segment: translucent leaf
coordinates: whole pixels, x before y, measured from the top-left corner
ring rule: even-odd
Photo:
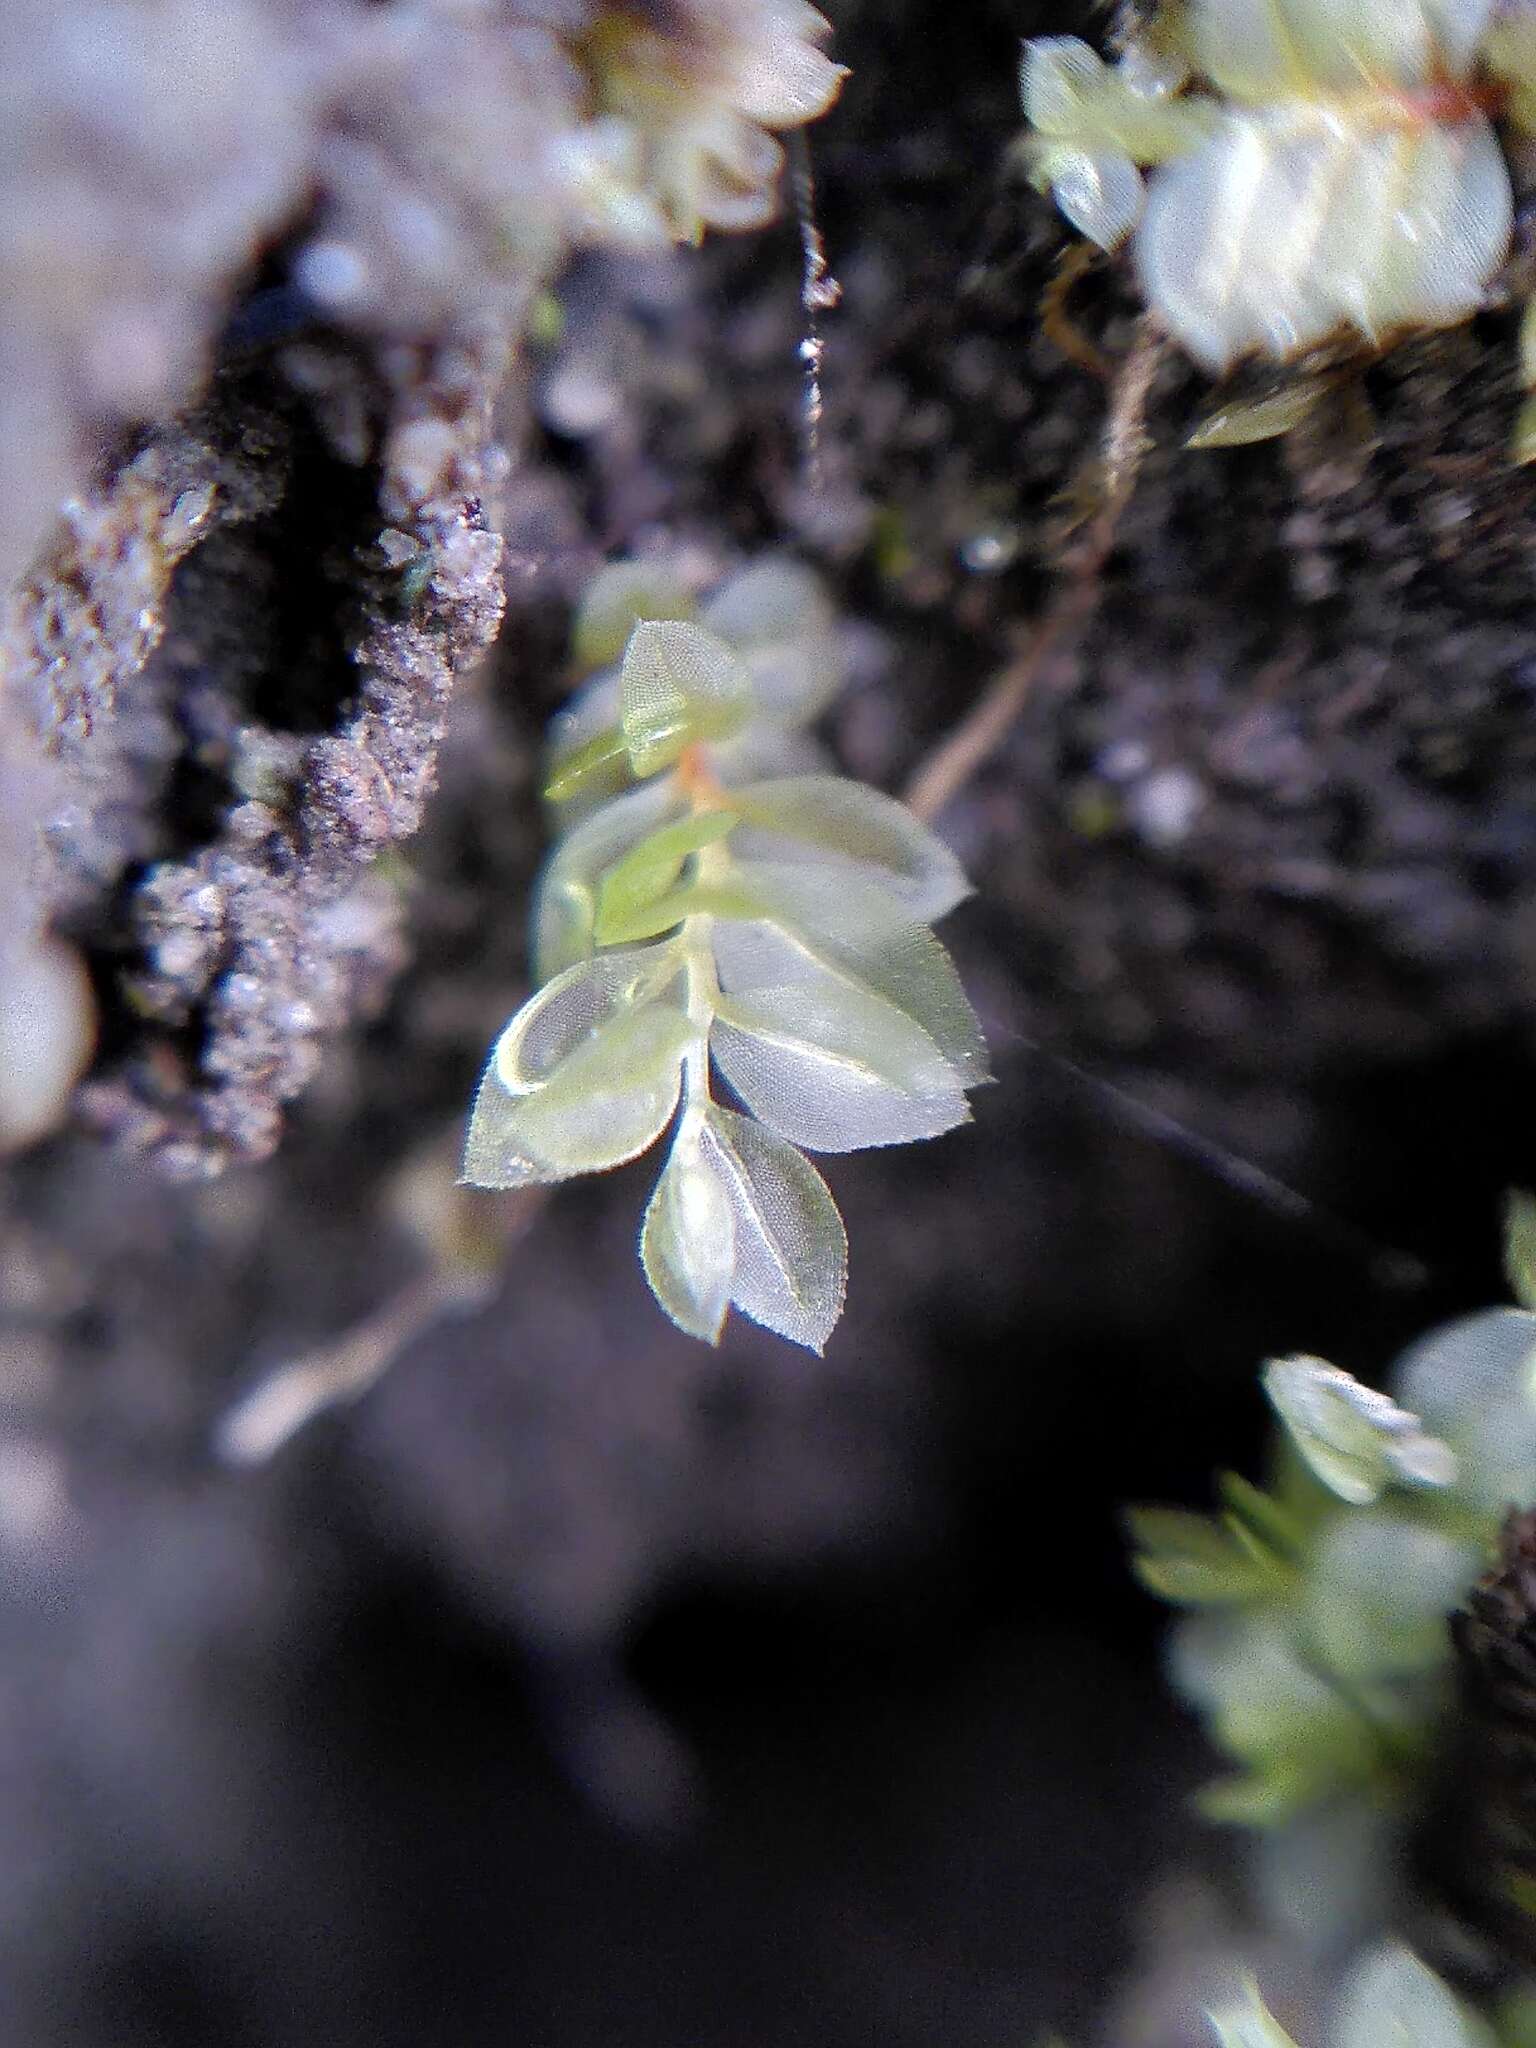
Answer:
[[[1146,297],[1177,340],[1204,366],[1219,371],[1250,351],[1288,358],[1344,327],[1374,342],[1399,327],[1455,324],[1477,309],[1508,248],[1513,208],[1508,172],[1492,128],[1480,115],[1449,124],[1347,121],[1328,108],[1294,101],[1276,108],[1228,115],[1203,146],[1156,174],[1135,246]]]
[[[620,719],[634,773],[644,778],[667,766],[692,742],[725,739],[743,727],[751,708],[751,681],[739,657],[722,639],[702,627],[682,621],[643,621],[635,628],[625,652],[620,679]]]
[[[808,567],[787,557],[771,557],[751,564],[728,579],[702,609],[701,623],[741,650],[828,631],[834,623],[834,613],[820,578]]]
[[[775,1332],[820,1354],[841,1312],[846,1282],[846,1237],[835,1204],[819,1174],[800,1153],[750,1120],[712,1105],[701,1141],[732,1201],[736,1222],[736,1263],[730,1299],[742,1313]]]
[[[771,557],[751,564],[731,577],[702,609],[701,622],[738,650],[751,677],[754,723],[786,729],[815,717],[833,697],[843,678],[844,664],[834,612],[816,573],[788,557]]]
[[[545,792],[547,800],[559,804],[563,821],[584,815],[597,803],[620,795],[631,783],[627,745],[614,763],[598,768],[594,743],[600,735],[610,737],[619,730],[619,674],[616,666],[593,675],[551,719],[546,736]],[[551,786],[563,794],[549,797]]]
[[[1248,399],[1229,400],[1207,415],[1186,438],[1185,446],[1193,449],[1248,445],[1285,435],[1302,422],[1315,408],[1323,391],[1321,385],[1300,380],[1284,389]]]
[[[562,753],[550,769],[543,792],[547,802],[560,803],[599,788],[606,790],[614,774],[629,769],[630,751],[626,737],[617,726],[596,733],[574,749]]]
[[[665,563],[642,560],[621,560],[605,566],[585,587],[572,627],[572,657],[578,669],[585,673],[618,662],[636,624],[643,619],[662,620],[692,619],[695,611],[694,601],[677,572]]]
[[[774,129],[799,125],[824,112],[838,93],[847,71],[815,47],[815,41],[830,34],[830,24],[814,7],[796,0],[794,5],[780,6],[764,17],[761,29],[754,22],[744,56],[730,71],[734,103],[750,118]]]
[[[1276,1756],[1250,1770],[1221,1777],[1204,1786],[1196,1796],[1195,1808],[1206,1819],[1222,1825],[1258,1830],[1275,1830],[1291,1824],[1317,1799],[1320,1789],[1315,1777],[1300,1761]]]
[[[1270,1362],[1264,1373],[1264,1388],[1302,1457],[1320,1480],[1340,1498],[1357,1505],[1373,1502],[1394,1477],[1416,1484],[1443,1486],[1453,1483],[1458,1472],[1451,1448],[1425,1433],[1418,1417],[1324,1360],[1300,1356]]]
[[[645,912],[663,898],[678,881],[686,862],[695,854],[729,835],[740,818],[740,812],[721,808],[690,815],[645,837],[604,875],[599,887],[594,934],[597,944],[611,944],[627,936],[637,913]]]
[[[678,971],[671,957],[655,948],[615,950],[577,963],[535,993],[523,1006],[496,1044],[494,1059],[496,1075],[510,1095],[526,1094],[542,1085],[579,1044],[620,1011],[658,988]]]
[[[844,875],[823,873],[811,866],[741,860],[735,872],[735,903],[721,903],[715,945],[722,984],[729,992],[789,984],[828,970],[858,983],[913,1019],[933,1040],[967,1088],[987,1080],[986,1050],[978,1023],[947,952],[926,927],[913,922],[886,891]]]
[[[1173,1509],[1143,1508],[1129,1511],[1125,1520],[1138,1549],[1133,1568],[1139,1581],[1158,1597],[1179,1605],[1212,1606],[1246,1602],[1273,1592],[1283,1577],[1235,1541],[1230,1530],[1212,1518]]]
[[[1290,1808],[1332,1787],[1357,1782],[1378,1767],[1382,1755],[1379,1730],[1326,1674],[1315,1668],[1315,1656],[1297,1646],[1295,1617],[1286,1603],[1220,1609],[1198,1614],[1176,1634],[1172,1667],[1176,1682],[1209,1721],[1217,1744],[1234,1760],[1266,1777]]]
[[[1276,0],[1191,0],[1192,39],[1197,65],[1229,98],[1258,104],[1294,95],[1304,95],[1312,83]]]
[[[680,1011],[655,1002],[637,1010],[622,1011],[578,1044],[534,1093],[514,1096],[501,1084],[494,1063],[483,1081],[472,1116],[464,1165],[464,1179],[474,1185],[503,1188],[606,1170],[641,1154],[659,1136],[677,1107],[682,1056],[696,1033]]]
[[[1432,47],[1440,68],[1454,77],[1465,76],[1481,56],[1500,0],[1425,0],[1425,13],[1430,25]]]
[[[1141,217],[1145,195],[1142,176],[1131,156],[1117,149],[1057,146],[1042,158],[1042,168],[1057,206],[1068,221],[1097,246],[1112,252],[1125,240]]]
[[[1023,110],[1029,123],[1044,134],[1074,136],[1082,125],[1084,104],[1103,87],[1107,69],[1099,55],[1083,39],[1066,35],[1031,39],[1024,44],[1021,61],[1020,87]]]
[[[1330,2035],[1330,2048],[1492,2048],[1492,2037],[1487,2028],[1461,2005],[1449,1988],[1406,1947],[1390,1942],[1371,1954],[1354,1968],[1342,1991]]]
[[[1193,0],[1194,45],[1200,67],[1229,97],[1252,104],[1376,90],[1387,92],[1463,74],[1470,65],[1492,12],[1493,0]]]
[[[1245,1527],[1273,1557],[1283,1560],[1293,1559],[1298,1553],[1305,1538],[1305,1531],[1292,1508],[1274,1496],[1254,1486],[1239,1475],[1230,1472],[1219,1475],[1218,1486],[1232,1521]]]
[[[1511,1290],[1521,1307],[1527,1310],[1536,1309],[1536,1197],[1525,1191],[1516,1190],[1507,1195],[1505,1209],[1504,1268]]]
[[[734,790],[732,799],[747,828],[737,838],[737,850],[744,856],[814,860],[824,867],[829,859],[846,862],[889,889],[909,916],[919,924],[931,924],[971,892],[969,884],[954,854],[901,803],[867,786],[834,776],[787,777]]]
[[[837,635],[831,631],[818,635],[800,635],[774,644],[744,647],[741,656],[751,678],[754,723],[778,731],[786,731],[814,719],[836,695],[844,680],[845,661]]]
[[[1261,1997],[1257,1986],[1251,1979],[1246,1983],[1242,2002],[1209,2010],[1207,2014],[1221,2048],[1298,2048],[1292,2036],[1276,2021]]]
[[[1372,1512],[1338,1517],[1322,1532],[1305,1578],[1305,1612],[1312,1639],[1331,1668],[1352,1678],[1430,1670],[1445,1664],[1450,1648],[1447,1619],[1480,1571],[1480,1551],[1400,1514]]]
[[[1270,0],[1271,10],[1290,49],[1307,93],[1381,91],[1430,85],[1447,76],[1461,76],[1471,64],[1493,8],[1493,0]]]
[[[1435,50],[1424,0],[1276,0],[1276,7],[1308,79],[1322,88],[1360,91],[1362,84],[1403,87],[1429,80]]]
[[[1457,1498],[1466,1507],[1498,1513],[1511,1501],[1536,1500],[1536,1315],[1512,1307],[1459,1318],[1425,1335],[1402,1355],[1393,1372],[1395,1392],[1404,1404],[1420,1415],[1426,1428],[1450,1444],[1458,1461]]]
[[[1166,90],[1147,90],[1149,83],[1178,75],[1174,68],[1164,65],[1154,71],[1140,59],[1127,71],[1106,65],[1088,45],[1074,36],[1037,37],[1025,43],[1021,66],[1021,96],[1026,118],[1040,137],[1092,155],[1118,155],[1129,164],[1162,162],[1196,145],[1210,126],[1211,110],[1203,101],[1178,99]]]
[[[681,1131],[647,1209],[641,1233],[641,1258],[649,1284],[662,1308],[685,1333],[711,1343],[717,1342],[729,1305],[736,1264],[736,1210],[713,1151],[706,1150],[698,1132]]]
[[[605,873],[684,804],[681,795],[666,783],[654,783],[635,790],[602,807],[559,842],[547,863],[538,884],[533,919],[534,972],[542,983],[592,952],[599,894]]]
[[[899,1010],[849,983],[820,982],[744,992],[718,1001],[709,1045],[722,1074],[753,1115],[782,1137],[813,1151],[837,1152],[929,1138],[968,1120],[969,1112],[962,1084],[931,1038]]]

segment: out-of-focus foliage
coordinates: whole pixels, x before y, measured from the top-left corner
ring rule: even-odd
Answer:
[[[1314,2048],[1497,2048],[1496,2037],[1484,2021],[1466,2007],[1439,1977],[1402,1944],[1387,1943],[1366,1953],[1351,1969],[1337,1996],[1328,2023]],[[1267,2008],[1257,1986],[1249,1981],[1242,2002],[1211,2011],[1210,2019],[1221,2048],[1302,2048]]]
[[[756,778],[796,722],[818,709],[837,680],[836,641],[815,581],[784,563],[748,568],[720,591],[698,624],[680,594],[664,601],[672,617],[633,617],[656,590],[631,564],[600,577],[575,625],[578,657],[601,661],[623,642],[622,663],[592,680],[557,730],[550,793],[579,816],[546,868],[533,921],[540,988],[500,1037],[477,1098],[466,1147],[465,1179],[481,1187],[514,1187],[603,1170],[640,1154],[676,1119],[669,1159],[645,1216],[640,1256],[656,1298],[684,1331],[715,1342],[730,1307],[819,1352],[841,1312],[847,1263],[844,1230],[829,1191],[802,1151],[843,1151],[934,1136],[967,1119],[966,1091],[987,1077],[981,1034],[950,960],[928,927],[967,892],[954,856],[895,801],[827,773]],[[713,1076],[725,1080],[742,1111],[714,1100]],[[590,809],[590,790],[636,785]]]
[[[1457,1475],[1456,1460],[1448,1446],[1425,1433],[1417,1418],[1347,1374],[1314,1358],[1297,1357],[1272,1361],[1264,1375],[1265,1391],[1310,1469],[1339,1498],[1355,1506],[1372,1504],[1394,1480],[1413,1485],[1451,1486]]]
[[[1138,1577],[1158,1595],[1191,1611],[1172,1640],[1172,1678],[1237,1771],[1202,1795],[1209,1814],[1257,1828],[1255,1876],[1269,1915],[1315,1955],[1335,1954],[1402,1921],[1408,1832],[1447,1804],[1450,1708],[1457,1699],[1458,1757],[1469,1758],[1468,1692],[1452,1683],[1473,1616],[1484,1616],[1484,1662],[1500,1657],[1505,1607],[1489,1603],[1506,1586],[1521,1617],[1524,1518],[1508,1510],[1536,1501],[1536,1313],[1523,1307],[1487,1310],[1432,1330],[1397,1359],[1386,1394],[1313,1357],[1272,1360],[1263,1383],[1281,1423],[1266,1489],[1226,1473],[1216,1516],[1147,1508],[1131,1514]],[[1408,1949],[1391,1942],[1363,1951],[1345,1979],[1317,2047],[1518,2048],[1529,2039],[1530,2007],[1524,1992],[1507,1997],[1492,2021],[1471,2009]],[[1443,1824],[1472,1843],[1477,1880],[1468,1894],[1454,1843],[1434,1861],[1465,1924],[1459,1940],[1476,1944],[1477,1884],[1518,1886],[1522,1866],[1493,1811],[1469,1831],[1458,1813]],[[1298,2048],[1251,1982],[1242,1998],[1209,2015],[1223,2048]],[[1532,1201],[1518,1195],[1509,1203],[1505,1260],[1515,1292],[1530,1299]],[[1458,1800],[1498,1800],[1460,1771]]]
[[[1327,1801],[1348,1798],[1402,1812],[1417,1792],[1447,1695],[1452,1649],[1446,1621],[1492,1553],[1507,1503],[1536,1499],[1536,1315],[1506,1308],[1455,1321],[1419,1341],[1397,1363],[1392,1400],[1318,1360],[1298,1358],[1271,1363],[1264,1385],[1285,1426],[1268,1490],[1224,1474],[1222,1510],[1215,1518],[1155,1508],[1132,1513],[1139,1577],[1160,1596],[1198,1611],[1177,1630],[1172,1652],[1175,1682],[1207,1720],[1213,1739],[1239,1769],[1203,1795],[1208,1812],[1267,1828]]]
[[[1454,8],[1433,0],[1357,0],[1345,7],[1300,0],[1170,0],[1132,33],[1112,66],[1076,37],[1047,37],[1026,44],[1021,76],[1031,174],[1084,234],[1111,250],[1133,235],[1137,269],[1150,306],[1190,355],[1215,372],[1252,353],[1288,359],[1342,331],[1376,347],[1402,330],[1457,324],[1480,308],[1509,248],[1514,212],[1511,178],[1493,120],[1529,133],[1536,71],[1528,9],[1497,15],[1491,0]],[[1260,438],[1291,423],[1268,418],[1209,440]]]
[[[604,6],[579,49],[594,82],[596,115],[571,145],[568,161],[582,172],[599,215],[638,239],[698,241],[706,227],[737,229],[760,226],[773,215],[782,152],[769,131],[795,127],[825,112],[845,73],[818,48],[830,26],[805,0],[763,0],[745,8],[738,0],[689,0],[695,35],[684,38],[622,8]]]

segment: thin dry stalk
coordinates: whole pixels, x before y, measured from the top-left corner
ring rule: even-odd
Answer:
[[[1064,577],[1040,621],[965,717],[919,766],[904,795],[907,805],[923,822],[932,822],[1003,743],[1048,661],[1079,638],[1094,615],[1101,597],[1102,571],[1115,542],[1121,516],[1133,492],[1147,443],[1145,417],[1151,386],[1166,349],[1165,339],[1144,315],[1133,346],[1115,380],[1101,446],[1102,495],[1098,507],[1064,565]]]

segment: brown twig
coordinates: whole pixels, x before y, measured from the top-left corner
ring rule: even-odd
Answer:
[[[445,1185],[438,1160],[430,1159],[396,1191],[431,1263],[335,1340],[269,1371],[219,1419],[213,1445],[222,1462],[242,1467],[265,1463],[320,1414],[363,1397],[411,1345],[446,1318],[473,1314],[495,1295],[507,1250],[529,1230],[548,1196],[547,1186],[528,1187],[507,1198]],[[411,1200],[420,1204],[421,1213],[411,1215]]]
[[[1095,267],[1103,254],[1094,243],[1083,241],[1070,244],[1058,262],[1056,270],[1039,301],[1041,329],[1067,359],[1108,385],[1115,377],[1115,363],[1086,332],[1072,313],[1070,300],[1077,286]]]
[[[1132,347],[1115,380],[1100,449],[1102,495],[1099,506],[1064,564],[1064,578],[1035,628],[967,714],[918,767],[905,792],[905,804],[926,823],[936,818],[1004,741],[1047,662],[1081,635],[1097,608],[1101,592],[1101,573],[1114,545],[1120,518],[1133,492],[1147,443],[1145,415],[1152,382],[1167,345],[1148,317],[1144,316]]]

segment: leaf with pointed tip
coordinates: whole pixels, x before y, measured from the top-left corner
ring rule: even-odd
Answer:
[[[1133,1571],[1140,1582],[1158,1597],[1178,1605],[1219,1606],[1242,1604],[1272,1595],[1284,1581],[1285,1573],[1273,1562],[1260,1557],[1236,1539],[1234,1531],[1213,1518],[1174,1509],[1142,1508],[1129,1510],[1125,1520],[1137,1548]]]
[[[1445,1983],[1402,1944],[1391,1941],[1366,1957],[1351,1973],[1340,1996],[1329,2041],[1337,2048],[1422,2048],[1492,2048],[1492,2036],[1482,2022],[1463,2007]]]
[[[732,899],[719,902],[715,946],[722,984],[730,993],[793,983],[811,974],[830,972],[857,983],[906,1014],[928,1034],[968,1089],[989,1079],[986,1050],[978,1022],[947,952],[929,929],[911,920],[886,890],[844,874],[825,874],[808,865],[742,860],[735,867]]]
[[[904,1013],[852,983],[822,976],[814,986],[804,982],[721,997],[710,1037],[712,1055],[729,1085],[758,1120],[790,1142],[813,1151],[838,1152],[930,1138],[969,1119],[964,1087],[932,1039]]]
[[[799,1152],[749,1119],[711,1105],[701,1141],[732,1201],[736,1222],[735,1265],[730,1298],[740,1311],[769,1329],[820,1354],[841,1312],[846,1283],[847,1239],[834,1201],[819,1174]]]
[[[663,948],[630,948],[613,950],[573,964],[529,998],[498,1040],[494,1056],[496,1075],[510,1095],[530,1094],[549,1080],[557,1067],[583,1042],[623,1009],[631,1008],[655,993],[677,972],[673,959]]]
[[[1185,446],[1191,450],[1248,445],[1283,436],[1302,423],[1317,406],[1324,392],[1320,383],[1299,380],[1285,388],[1253,397],[1225,400],[1203,418],[1186,438]]]
[[[503,1188],[560,1180],[617,1166],[645,1151],[662,1132],[677,1106],[683,1054],[697,1033],[682,1012],[655,1001],[639,1009],[621,1011],[576,1045],[533,1093],[513,1096],[503,1085],[493,1065],[483,1081],[471,1121],[464,1166],[464,1179],[474,1185]]]
[[[730,1303],[736,1263],[736,1210],[712,1149],[705,1146],[700,1132],[683,1130],[679,1135],[646,1211],[641,1236],[641,1259],[652,1292],[669,1317],[689,1335],[716,1344]]]
[[[599,777],[630,761],[630,750],[626,736],[619,727],[601,729],[575,749],[561,755],[552,767],[543,791],[546,800],[555,803],[563,802],[581,793]]]
[[[1208,2010],[1207,2014],[1221,2048],[1298,2048],[1292,2036],[1274,2019],[1253,1981],[1249,1979],[1245,1985],[1242,2003]]]
[[[864,785],[834,776],[785,777],[732,791],[746,829],[738,836],[737,847],[742,856],[815,861],[824,872],[848,865],[858,877],[885,887],[917,924],[933,924],[972,891],[952,851],[901,803]]]
[[[622,663],[620,687],[620,721],[634,774],[645,778],[670,765],[689,743],[727,739],[742,729],[751,712],[751,680],[738,655],[720,637],[688,621],[640,621],[631,636]]]
[[[599,887],[594,936],[598,945],[612,944],[632,933],[635,917],[644,915],[676,886],[686,862],[697,852],[728,837],[741,816],[738,810],[721,808],[696,813],[664,826],[644,838],[606,872]]]
[[[1247,1531],[1255,1543],[1276,1560],[1291,1562],[1299,1557],[1307,1532],[1294,1507],[1232,1472],[1218,1474],[1218,1487],[1228,1512],[1226,1519],[1235,1532],[1240,1528]]]
[[[1268,1362],[1263,1377],[1264,1389],[1300,1453],[1317,1477],[1340,1498],[1356,1506],[1374,1502],[1393,1478],[1411,1485],[1445,1487],[1457,1477],[1457,1462],[1450,1447],[1424,1431],[1417,1416],[1323,1360],[1301,1355]]]
[[[637,788],[594,813],[562,839],[546,864],[538,886],[533,919],[534,973],[542,983],[593,951],[598,899],[603,880],[610,868],[681,807],[683,798],[664,781]]]

